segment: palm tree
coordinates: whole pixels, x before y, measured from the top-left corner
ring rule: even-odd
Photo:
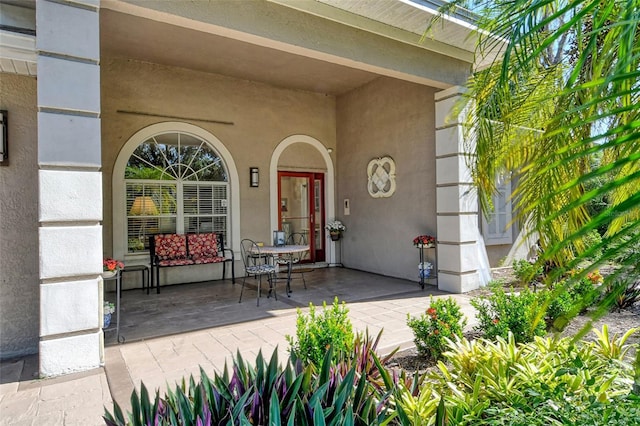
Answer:
[[[513,196],[518,219],[539,234],[544,260],[566,270],[592,259],[586,271],[617,257],[625,267],[606,278],[613,283],[640,263],[640,251],[630,250],[640,232],[640,0],[506,0],[488,1],[456,0],[441,9],[445,15],[459,7],[470,7],[479,14],[477,26],[485,31],[478,35],[477,54],[493,49],[502,49],[501,55],[487,68],[476,72],[470,81],[466,102],[473,102],[475,113],[469,116],[467,124],[473,131],[475,146],[470,162],[483,209],[489,210],[497,174],[509,172],[517,182]],[[607,230],[600,244],[586,246],[583,241],[589,232],[598,228]],[[589,215],[588,204],[605,198],[611,203],[598,213]],[[640,375],[640,350],[636,363],[636,372]],[[635,382],[640,393],[640,376]]]

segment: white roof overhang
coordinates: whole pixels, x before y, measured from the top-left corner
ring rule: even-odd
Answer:
[[[32,76],[36,76],[35,0],[0,0],[0,72]]]
[[[32,76],[36,76],[36,66],[37,58],[35,45],[35,36],[4,30],[0,30],[0,72]]]

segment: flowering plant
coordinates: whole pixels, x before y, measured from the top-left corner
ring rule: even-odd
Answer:
[[[111,258],[107,258],[103,260],[103,270],[106,271],[114,272],[118,270],[124,269],[124,263],[120,261]]]
[[[418,247],[419,246],[423,245],[424,246],[434,245],[436,241],[436,238],[432,236],[428,235],[421,235],[419,236],[414,238],[413,241],[414,246]]]
[[[419,317],[412,317],[407,313],[407,325],[412,329],[414,336],[414,342],[419,353],[430,356],[436,360],[442,357],[442,353],[448,349],[447,339],[461,338],[467,320],[461,309],[460,305],[453,298],[443,299],[441,298],[435,299],[431,295],[430,302],[430,307]]]
[[[331,232],[342,232],[346,230],[346,228],[342,222],[338,220],[335,220],[330,222],[324,227]]]
[[[113,303],[106,301],[104,301],[103,308],[103,314],[106,315],[113,314],[115,311],[115,306]]]
[[[595,284],[600,284],[603,282],[603,278],[599,270],[594,270],[596,271],[590,272],[588,273],[586,278],[592,282],[592,284],[597,285]]]

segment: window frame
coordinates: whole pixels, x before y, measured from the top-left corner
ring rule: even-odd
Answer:
[[[186,225],[186,218],[197,218],[197,223],[200,223],[199,217],[210,216],[212,225],[211,232],[213,232],[214,217],[223,218],[223,227],[219,231],[226,238],[229,221],[229,208],[224,208],[225,214],[214,214],[213,210],[215,187],[224,188],[225,197],[220,203],[228,207],[228,182],[224,180],[198,180],[199,171],[205,170],[212,166],[208,164],[199,169],[192,169],[192,163],[210,153],[215,154],[216,161],[210,164],[218,163],[222,169],[222,176],[228,178],[228,173],[219,153],[203,139],[183,132],[175,131],[160,133],[140,143],[128,160],[135,158],[151,167],[162,171],[160,176],[169,177],[162,179],[149,179],[127,178],[125,173],[124,183],[125,187],[126,205],[125,212],[125,232],[127,236],[126,255],[135,255],[143,253],[149,254],[147,237],[156,233],[172,233],[183,234],[192,232]],[[160,191],[160,204],[164,203],[163,188],[171,188],[173,193],[174,208],[167,212],[162,209],[155,211],[153,216],[145,215],[131,215],[129,204],[133,205],[138,197],[151,196],[155,191]],[[208,187],[211,191],[211,215],[206,215],[186,212],[185,188],[190,186],[199,188]],[[136,155],[136,150],[146,144],[151,146],[155,144],[158,153],[163,154],[157,157],[161,162],[152,163],[149,159]],[[183,157],[182,147],[191,146],[181,144],[183,138],[191,138],[199,142],[198,149],[187,157]],[[168,218],[170,223],[173,217],[171,230],[160,228],[160,221]],[[142,249],[133,251],[130,241],[139,237]],[[170,162],[166,154],[171,149],[177,153],[177,157]],[[130,225],[138,221],[137,237],[131,233]],[[142,187],[142,192],[137,195],[131,195],[135,190],[138,185]],[[185,176],[195,178],[194,180],[184,179]],[[157,210],[157,201],[153,207]]]
[[[207,130],[191,124],[182,122],[161,122],[142,128],[130,137],[120,149],[114,165],[111,177],[111,215],[104,224],[107,234],[111,234],[112,246],[105,245],[105,254],[132,264],[148,262],[148,252],[127,253],[126,215],[125,170],[130,157],[140,144],[155,136],[165,133],[185,133],[203,140],[220,158],[227,172],[227,192],[228,216],[227,233],[224,244],[235,253],[240,253],[240,244],[239,240],[241,211],[240,204],[240,181],[237,167],[230,152],[218,138]]]
[[[504,180],[496,185],[497,193],[492,195],[492,203],[494,207],[494,211],[488,214],[489,218],[484,214],[482,214],[482,226],[485,245],[498,245],[513,244],[512,208],[511,193],[511,182],[507,180]],[[495,222],[501,213],[505,215],[505,220],[506,228],[502,231],[491,232],[490,230],[494,222],[497,229],[498,224]],[[504,204],[500,204],[500,194],[504,193]],[[498,210],[504,206],[504,212]]]

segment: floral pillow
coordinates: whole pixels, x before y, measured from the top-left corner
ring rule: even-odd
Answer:
[[[180,259],[184,259],[187,257],[186,248],[186,239],[184,235],[172,234],[159,234],[154,236],[155,244],[155,252],[160,260]]]
[[[212,233],[208,233],[204,234],[189,234],[188,236],[189,252],[192,259],[197,260],[203,258],[210,258],[218,256],[218,252],[216,234]]]

